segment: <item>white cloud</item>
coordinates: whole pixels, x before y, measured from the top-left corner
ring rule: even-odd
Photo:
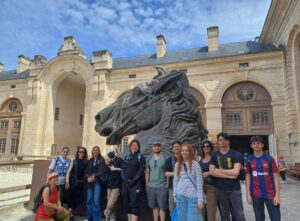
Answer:
[[[168,50],[178,50],[186,48],[203,46],[207,45],[206,28],[213,25],[219,26],[220,34],[220,42],[224,43],[251,40],[260,34],[267,12],[270,0],[255,1],[255,6],[252,0],[229,0],[225,1],[213,0],[131,0],[103,0],[90,3],[85,0],[64,0],[60,1],[46,0],[35,1],[29,0],[2,0],[0,8],[1,33],[0,38],[0,59],[8,69],[16,68],[17,55],[23,53],[31,57],[35,54],[42,54],[50,59],[54,57],[63,40],[63,36],[74,35],[80,45],[90,58],[93,50],[105,49],[112,50],[113,56],[122,57],[155,53],[155,35],[160,34],[165,35],[168,45]]]

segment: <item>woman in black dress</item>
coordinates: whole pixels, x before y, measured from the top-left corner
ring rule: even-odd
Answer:
[[[79,206],[79,205],[84,203],[84,191],[85,179],[84,179],[88,156],[87,157],[87,152],[86,148],[82,147],[80,147],[75,156],[75,158],[72,162],[68,170],[66,177],[66,190],[68,190],[69,198],[68,205],[70,213],[74,209]],[[70,220],[74,220],[74,219],[71,214]]]

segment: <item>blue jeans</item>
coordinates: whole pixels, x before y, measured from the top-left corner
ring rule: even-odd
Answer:
[[[101,210],[100,199],[101,201],[101,185],[99,181],[95,179],[94,183],[88,185],[87,192],[86,213],[86,219],[88,219],[90,221],[98,221],[100,220]]]
[[[202,221],[202,216],[201,211],[202,210],[198,209],[198,198],[196,197],[186,197],[181,195],[177,195],[176,198],[176,207],[178,210],[178,220],[181,221]]]
[[[265,203],[271,220],[272,221],[279,221],[281,220],[280,207],[279,205],[277,206],[274,205],[273,200],[256,197],[252,195],[253,207],[255,215],[256,221],[265,221],[264,205]]]

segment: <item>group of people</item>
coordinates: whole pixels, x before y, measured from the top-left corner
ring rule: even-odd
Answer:
[[[141,193],[146,189],[148,205],[153,211],[153,221],[165,221],[167,208],[173,216],[176,208],[177,221],[215,221],[218,207],[222,221],[246,221],[244,214],[240,181],[245,173],[246,193],[247,202],[253,206],[256,221],[265,220],[264,205],[266,205],[271,221],[280,221],[280,189],[279,170],[273,157],[263,152],[264,142],[260,136],[252,136],[249,143],[254,152],[245,160],[240,153],[230,148],[230,138],[228,134],[220,132],[215,141],[203,140],[201,148],[201,157],[199,161],[192,145],[177,141],[172,144],[172,153],[170,157],[164,153],[161,142],[154,142],[152,146],[152,154],[146,158],[140,151],[140,144],[138,140],[132,140],[129,145],[129,153],[123,159],[117,156],[114,151],[109,152],[106,159],[101,155],[99,146],[92,147],[92,156],[89,160],[86,148],[82,147],[78,150],[74,160],[68,159],[69,147],[63,147],[61,155],[54,158],[49,167],[47,185],[44,189],[42,195],[43,202],[36,211],[35,221],[46,220],[75,220],[72,216],[72,210],[84,203],[84,192],[86,188],[86,221],[99,221],[101,217],[102,200],[101,193],[103,188],[107,188],[107,204],[104,213],[106,221],[116,221],[116,204],[121,194],[123,208],[128,215],[128,220],[137,221],[140,214],[140,201]]]

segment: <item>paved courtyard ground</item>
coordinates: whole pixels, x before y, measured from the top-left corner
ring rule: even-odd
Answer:
[[[32,212],[24,208],[24,202],[29,200],[29,191],[19,191],[12,194],[12,193],[5,195],[0,193],[0,221],[32,221],[34,216]],[[282,201],[281,205],[282,221],[300,221],[300,181],[289,179],[286,183],[281,185],[281,193]],[[23,171],[20,173],[14,173],[13,176],[7,176],[7,174],[1,173],[0,174],[1,179],[0,183],[1,183],[0,187],[8,187],[15,183],[11,180],[17,179],[14,177],[19,177],[17,183],[20,184],[20,179],[26,182],[22,184],[28,184],[31,180],[29,177],[31,173],[27,173]],[[242,184],[244,204],[245,213],[247,221],[255,221],[252,207],[247,204],[245,200],[245,188],[244,184]],[[77,217],[76,220],[83,220],[83,218]],[[269,221],[268,215],[266,221]],[[6,177],[6,179],[3,178]]]

